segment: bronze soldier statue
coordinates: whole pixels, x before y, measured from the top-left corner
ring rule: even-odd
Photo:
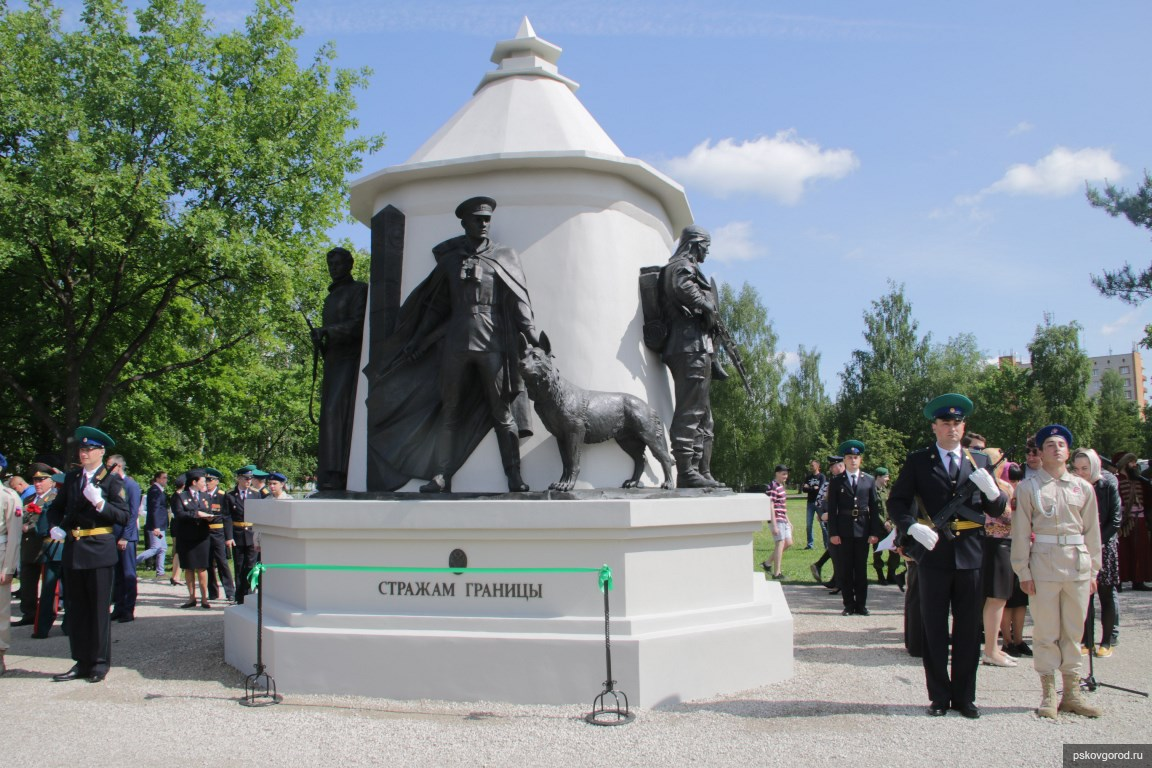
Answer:
[[[311,330],[312,341],[324,361],[324,368],[319,425],[318,475],[317,486],[319,490],[344,490],[346,485],[363,330],[368,290],[367,283],[354,280],[351,274],[354,262],[352,253],[338,246],[327,253],[327,261],[332,282],[323,308],[322,325]]]
[[[691,225],[684,228],[677,248],[661,272],[659,293],[661,312],[667,331],[661,357],[671,371],[675,387],[675,409],[670,431],[672,451],[677,467],[677,488],[707,488],[721,486],[711,475],[710,466],[713,438],[713,423],[710,405],[710,384],[716,364],[713,334],[720,322],[716,293],[699,268],[708,255],[710,236],[702,227]]]
[[[434,445],[431,480],[420,489],[425,494],[450,491],[452,476],[471,452],[462,450],[470,440],[467,426],[470,416],[467,396],[480,392],[486,417],[483,431],[494,427],[509,490],[518,493],[529,490],[520,474],[519,438],[530,433],[530,410],[517,370],[517,340],[520,333],[533,345],[539,343],[523,272],[517,252],[489,239],[489,229],[496,202],[490,197],[475,197],[460,203],[455,212],[466,234],[444,241],[432,249],[437,263],[432,277],[441,285],[428,291],[418,325],[403,347],[404,357],[416,359],[429,349],[429,341],[442,331],[439,389],[441,412]]]

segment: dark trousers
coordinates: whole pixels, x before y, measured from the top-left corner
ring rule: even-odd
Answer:
[[[854,611],[866,608],[867,596],[867,567],[869,551],[869,543],[867,537],[853,537],[841,536],[841,543],[832,549],[835,567],[844,607],[850,611]]]
[[[236,577],[235,601],[239,604],[243,604],[245,595],[249,594],[248,581],[249,575],[256,562],[257,558],[255,546],[236,544],[233,548],[233,555]]]
[[[872,558],[872,564],[877,576],[879,582],[887,582],[891,583],[895,582],[895,575],[900,559],[899,554],[892,550],[887,551],[887,576],[885,576],[884,565],[884,560],[885,552],[881,551],[874,551]]]
[[[923,663],[929,697],[933,705],[943,707],[951,705],[957,707],[975,704],[976,676],[979,662],[982,597],[980,569],[948,569],[920,567],[918,571],[920,602],[924,631]],[[949,641],[951,637],[951,675],[949,675]],[[952,632],[949,631],[949,613],[952,619]]]
[[[20,563],[20,587],[18,592],[20,609],[23,618],[31,618],[35,617],[39,590],[39,583],[40,565],[33,561]]]
[[[58,588],[61,584],[61,562],[45,562],[41,567],[42,579],[34,630],[34,634],[41,635],[47,635],[58,614]],[[66,634],[67,629],[63,628]]]
[[[211,531],[210,536],[210,558],[208,572],[208,598],[214,600],[219,598],[219,585],[223,585],[226,598],[230,600],[234,600],[235,588],[231,571],[228,560],[226,541],[222,532]],[[217,581],[217,571],[219,571],[219,581]]]
[[[705,352],[667,354],[662,358],[672,374],[675,391],[675,408],[669,432],[672,453],[676,460],[678,468],[694,468],[693,461],[697,456],[697,450],[701,443],[702,429],[711,421],[709,414],[711,371],[711,357]]]
[[[918,573],[918,567],[914,561],[908,560],[906,567],[906,589],[904,611],[904,642],[906,649],[911,656],[919,658],[923,656],[923,623],[920,605],[920,595]]]
[[[71,654],[80,675],[106,674],[110,666],[111,644],[110,636],[111,628],[110,606],[115,565],[91,569],[68,569],[64,571],[66,613],[68,619]]]
[[[113,584],[113,616],[117,618],[124,616],[133,616],[138,592],[138,584],[136,562],[136,542],[129,541],[126,548],[122,551],[118,550],[118,562],[115,568]]]
[[[1111,644],[1118,621],[1118,602],[1115,588],[1111,585],[1100,585],[1096,595],[1090,595],[1088,605],[1082,644],[1090,646],[1101,644]],[[1095,602],[1098,594],[1100,600],[1101,626],[1102,630],[1098,643],[1094,634],[1095,614]]]

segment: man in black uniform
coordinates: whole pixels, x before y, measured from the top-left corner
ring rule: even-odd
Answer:
[[[245,596],[248,592],[248,576],[256,561],[256,551],[252,523],[245,520],[245,501],[251,494],[249,485],[255,465],[248,465],[235,471],[236,487],[225,495],[224,503],[227,513],[224,519],[225,536],[232,549],[236,580],[235,597],[236,604],[243,604]]]
[[[223,585],[226,598],[229,602],[234,602],[235,588],[229,563],[230,536],[227,535],[227,517],[229,510],[225,502],[225,492],[218,486],[223,475],[217,470],[210,467],[205,469],[206,481],[206,491],[204,497],[208,504],[212,519],[208,524],[210,544],[210,558],[208,572],[208,595],[210,600],[219,600],[219,586]]]
[[[122,479],[104,466],[105,449],[114,447],[115,443],[108,435],[92,427],[79,427],[74,436],[79,444],[80,468],[68,472],[49,511],[50,539],[64,541],[63,558],[64,595],[69,628],[69,639],[74,666],[68,671],[53,677],[56,682],[83,678],[94,683],[104,680],[110,668],[111,632],[110,606],[113,576],[119,552],[113,526],[127,524],[130,514]]]
[[[828,531],[844,607],[841,615],[870,615],[867,606],[867,562],[870,545],[876,544],[883,531],[879,502],[873,477],[861,471],[862,458],[865,447],[860,440],[848,440],[840,445],[838,451],[844,457],[845,471],[831,479],[825,499],[828,516]]]
[[[923,660],[932,716],[944,716],[950,707],[971,719],[981,716],[974,701],[981,640],[980,627],[982,602],[981,580],[983,524],[956,513],[937,530],[930,519],[952,499],[970,478],[977,489],[965,494],[964,505],[971,516],[1003,514],[1007,500],[988,471],[988,456],[961,449],[966,416],[973,411],[973,403],[961,394],[945,394],[932,400],[925,408],[925,416],[931,420],[936,442],[908,455],[889,497],[889,514],[901,533],[908,535],[924,548],[917,567],[923,628]],[[949,677],[949,611],[952,616],[951,651],[952,665]]]

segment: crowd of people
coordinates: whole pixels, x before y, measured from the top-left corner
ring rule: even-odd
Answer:
[[[288,499],[285,474],[265,471],[252,464],[234,470],[235,487],[225,493],[222,473],[211,467],[190,469],[170,482],[167,471],[156,472],[146,493],[128,473],[125,457],[108,452],[116,446],[113,438],[96,428],[80,427],[74,435],[79,457],[79,465],[65,473],[43,462],[30,463],[26,469],[31,485],[20,475],[11,475],[0,488],[0,511],[5,525],[0,530],[0,585],[10,585],[18,573],[20,618],[12,621],[10,600],[0,600],[0,675],[5,671],[4,656],[10,644],[10,626],[33,626],[31,638],[45,639],[62,612],[61,630],[69,639],[75,667],[53,679],[103,681],[110,665],[111,622],[134,622],[139,568],[153,568],[156,578],[187,589],[188,599],[179,607],[208,609],[222,596],[230,603],[244,603],[249,575],[259,556],[259,541],[251,522],[245,521],[245,501],[254,498]],[[170,572],[166,570],[170,538],[174,544]],[[0,454],[0,472],[7,471],[8,460]],[[141,516],[147,544],[140,546]]]
[[[869,553],[877,584],[895,584],[905,593],[904,633],[907,652],[923,661],[932,717],[954,710],[971,719],[981,716],[974,699],[978,667],[1015,667],[1023,657],[1032,657],[1041,685],[1040,717],[1056,718],[1062,710],[1096,718],[1101,712],[1079,692],[1084,657],[1110,657],[1115,651],[1120,631],[1119,593],[1127,582],[1132,590],[1152,590],[1152,551],[1144,511],[1152,483],[1141,474],[1135,454],[1119,453],[1104,461],[1091,447],[1074,447],[1072,432],[1060,424],[1048,425],[1027,440],[1025,462],[1017,465],[977,433],[966,433],[967,417],[975,409],[970,399],[955,393],[938,397],[925,407],[935,441],[908,456],[890,488],[888,469],[878,466],[871,475],[860,470],[866,446],[859,440],[845,441],[827,461],[828,475],[817,460],[798,487],[806,496],[806,549],[815,549],[815,530],[823,535],[824,553],[809,566],[813,578],[843,600],[843,616],[867,615]],[[767,492],[772,500],[774,552],[762,565],[773,578],[781,578],[781,555],[793,542],[784,504],[788,467],[779,464]],[[1030,609],[1033,644],[1025,642],[1024,625]],[[834,570],[827,582],[822,571],[830,559]],[[1057,701],[1056,674],[1062,677],[1063,693]]]

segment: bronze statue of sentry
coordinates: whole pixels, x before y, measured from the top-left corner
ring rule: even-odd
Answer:
[[[430,480],[420,490],[426,493],[450,492],[452,477],[490,429],[494,428],[510,492],[528,491],[520,472],[519,439],[531,434],[531,411],[517,368],[517,338],[521,333],[533,343],[539,343],[523,270],[516,252],[489,239],[489,229],[496,201],[489,197],[473,197],[455,209],[465,233],[433,247],[436,265],[427,279],[411,293],[400,309],[395,333],[387,340],[379,367],[370,371],[370,411],[382,414],[369,428],[370,481],[376,486],[371,490],[395,490],[414,477]]]

